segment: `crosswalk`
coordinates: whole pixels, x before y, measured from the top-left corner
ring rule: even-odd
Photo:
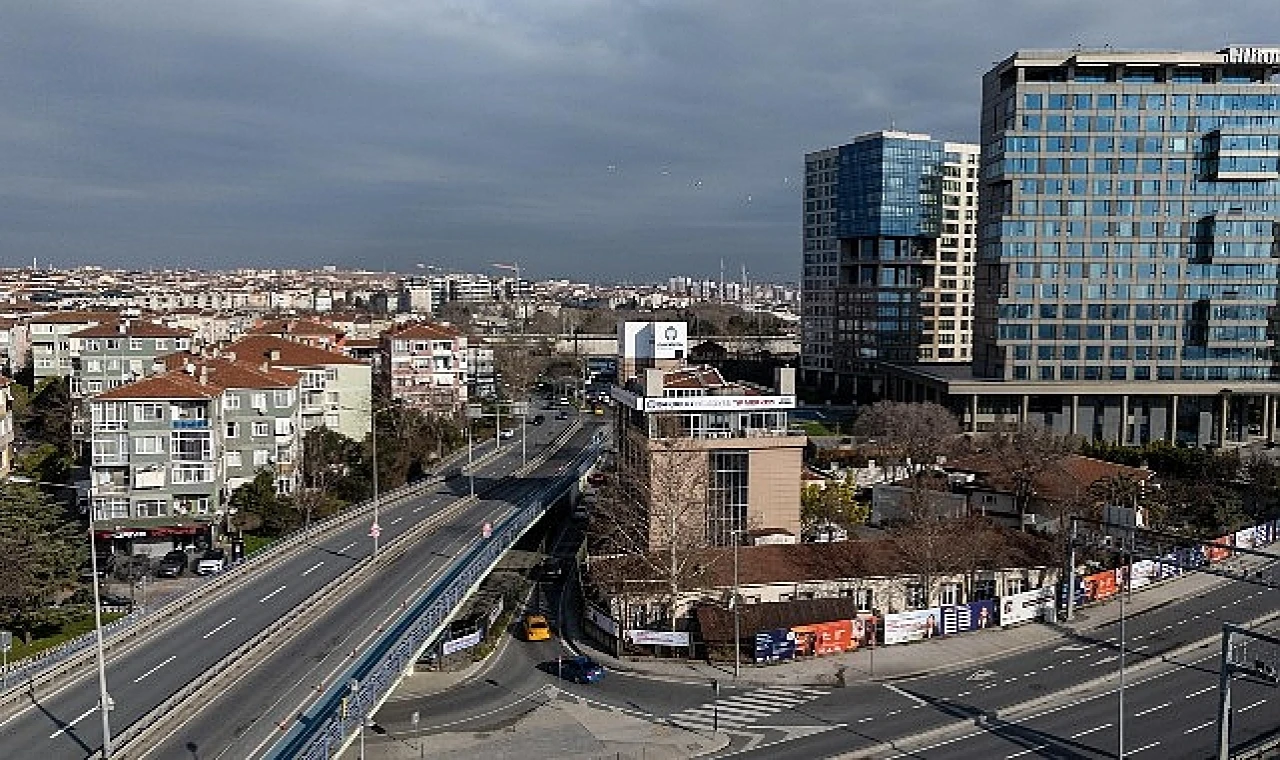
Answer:
[[[671,724],[694,730],[711,730],[717,724],[722,729],[742,728],[782,711],[789,710],[828,694],[829,690],[805,686],[774,686],[754,690],[733,696],[722,697],[717,701],[709,701],[673,714],[669,718]]]

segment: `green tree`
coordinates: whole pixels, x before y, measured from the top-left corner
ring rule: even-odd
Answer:
[[[849,531],[857,526],[865,523],[870,514],[870,505],[858,500],[856,485],[851,474],[842,482],[831,482],[824,485],[812,484],[804,486],[801,493],[801,524],[803,532],[808,532],[817,527],[826,524],[834,525]]]
[[[0,483],[0,618],[29,644],[34,631],[47,625],[45,607],[53,601],[55,594],[73,583],[76,571],[88,551],[86,536],[76,521],[70,519],[64,508],[33,486],[10,482]]]
[[[253,480],[238,487],[232,492],[228,506],[237,510],[235,524],[240,528],[246,530],[257,530],[260,534],[272,537],[277,537],[296,527],[296,515],[288,502],[280,498],[276,491],[274,474],[270,469],[264,468],[257,473]],[[256,520],[257,526],[252,525]]]

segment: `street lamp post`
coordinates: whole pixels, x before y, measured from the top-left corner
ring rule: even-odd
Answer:
[[[378,554],[379,536],[381,531],[379,523],[379,498],[378,475],[377,436],[377,410],[374,409],[371,416],[372,467],[373,519],[370,532],[373,542],[372,554],[375,558]]]
[[[733,621],[734,651],[734,680],[738,679],[740,675],[741,644],[740,623],[739,556],[739,547],[740,535],[739,531],[735,529],[733,544]]]

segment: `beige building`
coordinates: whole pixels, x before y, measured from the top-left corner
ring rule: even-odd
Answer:
[[[715,368],[689,367],[672,370],[651,368],[614,390],[618,480],[648,522],[636,535],[646,535],[649,550],[672,544],[725,546],[752,530],[781,530],[797,537],[800,527],[800,481],[806,436],[788,431],[787,410],[795,406],[794,369],[779,370],[775,389],[726,381]]]
[[[13,446],[15,434],[13,400],[12,396],[11,381],[7,378],[0,375],[0,479],[7,477],[12,468],[13,454]]]

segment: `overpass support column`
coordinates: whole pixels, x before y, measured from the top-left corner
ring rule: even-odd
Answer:
[[[1174,394],[1170,399],[1169,442],[1176,445],[1177,441],[1179,396]]]
[[[978,394],[974,393],[970,398],[969,411],[969,432],[977,433],[978,429]]]
[[[1231,396],[1225,393],[1220,396],[1221,400],[1220,409],[1220,416],[1218,428],[1218,445],[1225,448],[1227,442],[1228,428],[1228,423],[1230,411]]]
[[[1074,393],[1071,397],[1071,403],[1070,424],[1069,428],[1071,436],[1078,435],[1079,395]]]
[[[1273,398],[1271,394],[1263,394],[1263,410],[1262,431],[1268,444],[1273,443],[1274,421],[1274,417],[1275,411],[1273,402]]]
[[[1128,394],[1121,394],[1121,410],[1119,423],[1118,440],[1119,445],[1123,446],[1128,445],[1128,436],[1129,398]]]
[[[1020,427],[1026,427],[1029,421],[1030,409],[1030,398],[1029,394],[1023,394],[1021,398],[1021,403],[1019,417],[1019,423]]]

